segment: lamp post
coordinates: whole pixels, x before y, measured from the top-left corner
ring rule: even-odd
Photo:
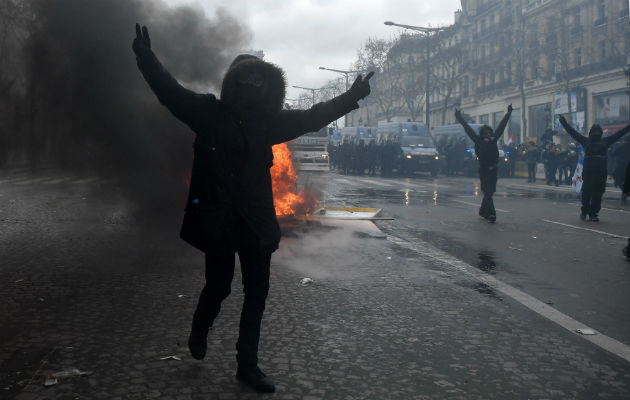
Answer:
[[[426,70],[425,93],[425,123],[430,130],[430,52],[431,48],[430,43],[430,36],[445,29],[443,28],[432,28],[408,25],[398,24],[391,21],[385,21],[384,24],[390,26],[395,26],[419,32],[423,34],[426,40]]]
[[[345,90],[348,91],[349,87],[349,74],[360,73],[365,72],[361,70],[348,70],[350,71],[334,69],[320,66],[319,69],[321,70],[325,70],[339,73],[345,75]],[[344,126],[347,126],[347,119],[348,117],[346,113],[344,116]]]

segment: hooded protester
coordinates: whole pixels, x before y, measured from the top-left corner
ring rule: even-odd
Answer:
[[[607,153],[609,147],[627,133],[630,132],[630,125],[627,126],[610,136],[602,138],[603,131],[600,125],[596,124],[591,127],[588,137],[582,135],[569,125],[564,116],[560,116],[559,121],[570,136],[584,147],[585,155],[582,177],[582,204],[580,218],[584,221],[588,215],[591,221],[599,221],[598,214],[601,208],[601,200],[606,188],[607,170]]]
[[[503,133],[511,115],[512,109],[511,103],[507,108],[507,112],[494,132],[491,127],[484,125],[479,129],[479,135],[470,127],[463,117],[460,110],[456,108],[455,115],[456,120],[464,127],[465,131],[475,144],[475,152],[478,160],[481,189],[483,193],[483,198],[481,206],[479,210],[479,215],[491,222],[496,222],[496,213],[493,202],[492,196],[496,190],[499,155],[497,142]]]
[[[258,367],[258,348],[261,322],[268,293],[271,255],[279,246],[280,230],[274,208],[270,170],[273,163],[272,146],[290,140],[308,132],[316,131],[358,107],[357,101],[370,94],[369,74],[363,79],[360,74],[348,91],[327,102],[317,104],[308,110],[283,110],[286,86],[283,70],[252,55],[239,55],[231,64],[223,79],[220,100],[212,94],[199,94],[182,87],[161,64],[152,51],[147,28],[137,25],[132,47],[136,55],[139,69],[161,103],[195,132],[194,157],[189,193],[180,235],[182,239],[205,253],[205,283],[194,314],[188,344],[192,356],[199,360],[204,359],[207,348],[207,334],[219,312],[222,301],[229,295],[235,267],[235,253],[239,254],[244,290],[244,302],[241,314],[236,358],[238,365],[236,377],[261,392],[274,392],[275,385]]]

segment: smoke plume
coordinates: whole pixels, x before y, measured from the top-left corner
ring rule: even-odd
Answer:
[[[9,143],[9,160],[25,160],[31,165],[47,165],[80,170],[92,170],[101,176],[114,177],[121,181],[128,197],[138,202],[155,204],[158,199],[181,199],[191,162],[193,133],[160,105],[138,70],[131,46],[137,22],[149,28],[154,52],[165,66],[182,84],[196,91],[217,93],[223,73],[236,52],[248,44],[251,34],[221,8],[210,18],[200,8],[192,6],[170,7],[161,1],[121,0],[30,0],[26,25],[28,32],[19,55],[24,62],[22,88],[13,92],[15,136]]]

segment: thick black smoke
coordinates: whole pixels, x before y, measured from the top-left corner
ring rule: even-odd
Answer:
[[[240,25],[235,18],[220,10],[209,19],[199,7],[187,6],[172,8],[161,1],[121,0],[30,0],[32,19],[29,25],[31,31],[24,45],[25,79],[20,111],[26,118],[19,124],[20,140],[12,142],[13,158],[21,156],[30,163],[93,171],[102,176],[116,177],[121,181],[129,197],[143,204],[154,204],[162,199],[179,199],[191,164],[193,133],[160,105],[138,70],[131,47],[136,22],[149,27],[154,52],[170,72],[184,85],[198,91],[216,93],[225,69],[237,51],[247,45],[251,33]]]

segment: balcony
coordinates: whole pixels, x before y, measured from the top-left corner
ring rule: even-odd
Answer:
[[[609,57],[604,61],[590,64],[582,65],[568,71],[566,76],[560,73],[556,75],[556,82],[562,82],[566,78],[573,79],[605,72],[616,69],[622,69],[626,64],[626,60],[624,56]]]
[[[607,16],[604,16],[594,21],[594,25],[595,27],[599,27],[604,25],[607,24]]]
[[[485,4],[483,4],[478,7],[477,8],[476,12],[476,16],[479,16],[492,9],[495,8],[502,3],[502,0],[490,0]]]
[[[526,5],[522,10],[523,14],[527,14],[532,12],[546,5],[550,4],[553,0],[536,0]]]

